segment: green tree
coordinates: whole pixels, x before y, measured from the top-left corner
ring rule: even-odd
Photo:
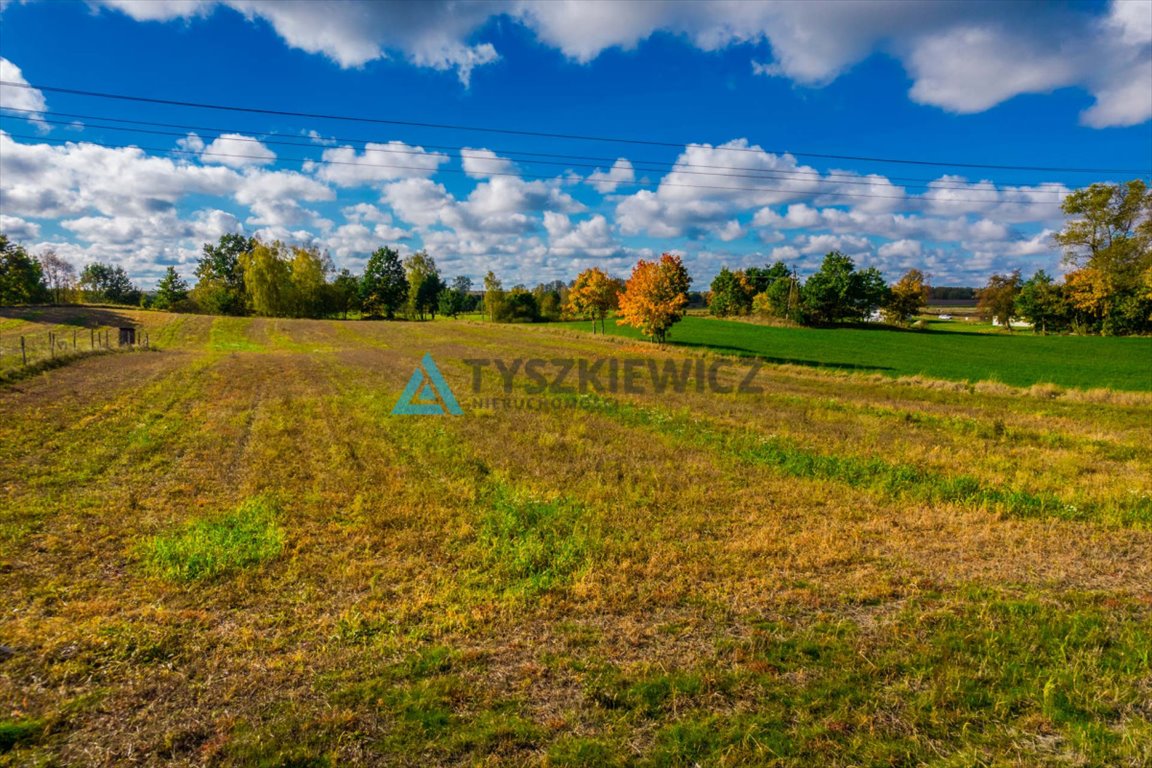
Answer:
[[[166,271],[164,277],[159,281],[153,305],[157,309],[170,311],[187,300],[189,293],[189,287],[173,266],[169,266]]]
[[[521,285],[516,285],[503,296],[495,316],[496,322],[536,322],[541,319],[539,305],[534,294]]]
[[[108,265],[97,262],[86,265],[80,275],[79,284],[89,300],[119,304],[138,305],[140,300],[140,291],[134,286],[125,270],[119,266]]]
[[[439,302],[439,311],[444,315],[454,318],[468,309],[471,296],[472,280],[465,276],[456,276],[450,286],[441,292]]]
[[[995,274],[990,277],[986,286],[977,291],[978,311],[983,315],[1005,327],[1011,333],[1011,321],[1016,315],[1016,302],[1021,286],[1021,276],[1018,270],[1008,274]]]
[[[246,313],[248,298],[244,282],[244,271],[241,265],[241,255],[254,249],[258,243],[256,239],[233,233],[222,235],[217,244],[205,243],[195,273],[198,280],[191,294],[197,305],[210,314],[242,315]]]
[[[755,293],[753,285],[741,271],[733,272],[723,267],[714,279],[710,287],[709,309],[712,314],[720,317],[745,314],[751,311],[752,303]]]
[[[805,282],[802,292],[803,315],[807,323],[825,324],[845,321],[862,320],[887,300],[887,287],[880,272],[874,268],[857,271],[851,258],[834,250],[825,256],[820,269]]]
[[[373,252],[366,265],[364,274],[360,281],[360,297],[362,312],[369,317],[378,317],[382,315],[388,319],[393,319],[397,310],[403,306],[409,292],[409,286],[398,252],[388,247],[382,247]]]
[[[403,263],[408,283],[408,293],[406,311],[410,318],[424,320],[427,314],[431,313],[433,320],[438,306],[438,299],[443,286],[438,269],[433,258],[425,252],[421,251],[409,256]]]
[[[484,279],[484,307],[489,316],[490,321],[495,321],[503,303],[505,295],[501,282],[496,276],[493,271],[489,270]]]
[[[342,318],[347,319],[348,313],[359,308],[359,298],[360,280],[347,269],[342,269],[331,284],[332,310],[341,314]]]
[[[45,301],[48,296],[48,289],[45,283],[41,264],[29,256],[23,246],[11,241],[4,235],[0,234],[0,305],[31,303]]]
[[[778,261],[766,268],[752,267],[744,270],[745,277],[751,285],[753,296],[767,291],[775,283],[780,280],[790,278],[792,274],[790,269],[782,261]]]
[[[1064,330],[1068,327],[1070,319],[1070,308],[1063,289],[1043,270],[1039,270],[1027,281],[1022,284],[1015,301],[1015,312],[1033,324],[1034,333],[1044,334]]]

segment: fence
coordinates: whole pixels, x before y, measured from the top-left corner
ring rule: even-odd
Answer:
[[[148,333],[134,328],[89,328],[87,329],[53,330],[34,332],[0,334],[0,371],[8,371],[43,364],[55,360],[120,349],[149,348],[150,344]]]

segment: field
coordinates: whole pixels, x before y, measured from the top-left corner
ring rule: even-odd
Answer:
[[[188,316],[121,311],[147,328],[154,350],[92,355],[0,386],[0,765],[410,765],[1143,766],[1152,763],[1152,456],[1148,340],[1066,339],[861,331],[799,331],[693,318],[676,328],[671,348],[556,326],[499,326],[470,321],[372,323]],[[754,377],[762,392],[560,393],[539,408],[522,376],[506,395],[495,366],[483,367],[477,404],[468,359],[559,358],[725,362],[721,384],[738,384],[747,367],[706,347],[772,359]],[[464,416],[391,416],[392,409],[424,353],[430,353],[463,407]],[[119,322],[108,312],[2,312],[3,336]]]
[[[995,381],[1019,387],[1045,382],[1065,387],[1152,391],[1152,337],[1129,338],[1072,336],[1035,336],[1030,329],[1016,329],[1010,334],[985,323],[927,320],[928,332],[864,328],[816,329],[772,326],[693,315],[673,327],[670,342],[691,347],[704,347],[735,355],[757,356],[771,362],[880,373],[892,376],[915,376],[962,381]],[[610,319],[606,326],[607,333],[639,340],[639,334],[634,328],[617,326]],[[564,324],[575,329],[592,330],[590,321]]]

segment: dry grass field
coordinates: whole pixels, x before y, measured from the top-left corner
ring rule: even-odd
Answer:
[[[147,328],[155,350],[90,356],[0,386],[0,765],[410,765],[1147,766],[1152,754],[1152,394],[962,383],[778,365],[759,370],[760,394],[670,393],[559,395],[545,408],[475,407],[469,358],[651,358],[659,362],[711,354],[559,329],[465,322],[385,323],[225,318],[122,312]],[[393,405],[425,352],[431,354],[464,407],[464,416],[392,416]],[[5,313],[3,333],[40,331],[70,318],[52,311],[33,317]],[[485,396],[504,395],[491,365],[481,381]]]

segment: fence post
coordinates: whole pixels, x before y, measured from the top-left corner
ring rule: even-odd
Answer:
[[[27,366],[27,361],[25,341],[25,337],[22,335],[20,338],[20,342],[21,350],[23,365]]]
[[[94,329],[90,329],[90,349],[94,351],[95,347],[95,340]]]
[[[77,347],[77,332],[75,329],[73,332],[73,336],[72,345],[73,351],[76,351]]]
[[[49,335],[50,357],[53,360],[55,356],[55,337],[53,332],[49,332],[48,337]]]

